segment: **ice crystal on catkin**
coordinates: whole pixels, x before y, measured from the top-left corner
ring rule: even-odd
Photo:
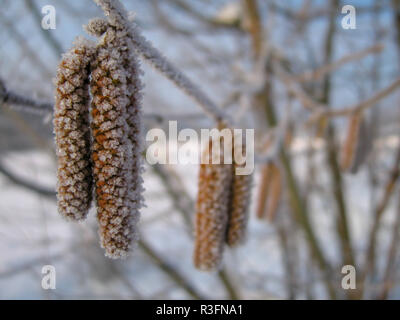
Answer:
[[[107,20],[100,18],[94,18],[89,21],[88,25],[84,26],[83,27],[85,31],[89,34],[93,36],[98,37],[102,36],[107,30],[109,26],[109,24],[107,21]]]
[[[201,163],[199,172],[198,195],[196,206],[195,246],[194,253],[194,263],[197,269],[206,271],[213,270],[219,267],[222,260],[223,249],[225,241],[226,230],[228,219],[229,204],[233,170],[231,164],[211,164],[212,148],[212,140],[204,152],[203,159],[208,157],[209,163]],[[221,145],[221,159],[222,161],[223,149]],[[217,139],[213,143],[221,143]]]
[[[58,69],[55,81],[56,91],[54,115],[54,130],[56,138],[56,149],[58,160],[58,180],[57,189],[58,209],[62,216],[74,220],[81,220],[86,217],[92,200],[92,170],[90,158],[90,137],[88,115],[89,117],[89,65],[94,53],[94,44],[82,38],[78,38],[71,50],[64,54]]]
[[[142,170],[141,153],[142,149],[141,136],[141,83],[139,79],[140,72],[139,65],[131,50],[125,31],[109,26],[107,30],[102,37],[97,48],[97,58],[93,64],[92,73],[91,89],[93,97],[92,109],[93,157],[97,210],[102,248],[106,250],[106,255],[112,258],[125,257],[131,249],[137,236],[136,226],[139,218],[139,210],[142,205],[142,181],[141,174]]]
[[[237,167],[245,167],[246,163],[239,164],[235,161],[236,157],[233,157],[233,180],[232,184],[229,217],[226,242],[229,246],[233,247],[244,242],[246,234],[248,219],[248,214],[251,194],[252,174],[244,175],[238,175],[236,171]]]

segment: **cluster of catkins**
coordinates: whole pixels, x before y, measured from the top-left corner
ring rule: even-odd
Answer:
[[[90,21],[85,30],[91,35],[99,38],[96,44],[82,37],[76,40],[73,47],[64,55],[60,63],[55,81],[56,91],[56,102],[54,114],[54,129],[56,140],[58,163],[58,177],[57,192],[58,208],[61,215],[70,220],[80,221],[86,218],[93,199],[96,205],[100,239],[106,255],[111,258],[127,257],[137,239],[137,225],[143,201],[142,161],[141,154],[143,148],[141,129],[141,71],[135,55],[134,43],[123,24],[97,18]],[[248,208],[250,199],[251,175],[236,175],[236,169],[246,165],[236,163],[234,154],[238,148],[233,142],[228,148],[234,162],[230,164],[201,163],[199,178],[199,191],[196,208],[196,219],[194,265],[201,270],[212,270],[218,268],[222,259],[224,245],[235,246],[244,241],[248,217]],[[214,142],[220,145],[221,156],[223,161],[224,150],[221,138],[217,141],[210,141],[210,148]],[[210,159],[212,152],[207,147],[203,156]],[[220,129],[231,130],[221,124]]]
[[[244,241],[248,218],[248,214],[252,176],[250,175],[236,175],[236,168],[246,165],[236,163],[234,155],[236,146],[232,144],[229,146],[233,161],[232,164],[225,163],[224,158],[224,144],[221,137],[214,139],[211,138],[209,144],[203,152],[199,173],[198,192],[196,207],[194,262],[196,268],[205,271],[211,271],[217,269],[221,264],[225,244],[232,247],[239,245]],[[217,155],[212,151],[215,144],[220,144],[219,153],[220,163],[213,163],[213,157]]]
[[[143,204],[142,169],[141,153],[143,148],[141,137],[141,95],[140,68],[133,49],[125,30],[111,25],[103,19],[93,19],[85,29],[89,34],[99,37],[98,42],[94,43],[84,38],[78,38],[71,49],[64,55],[58,69],[55,81],[56,91],[56,102],[54,114],[54,128],[56,139],[58,162],[58,175],[57,194],[59,213],[67,219],[79,221],[86,218],[94,196],[97,212],[101,245],[105,250],[106,257],[115,258],[126,257],[137,239],[136,227],[140,214],[139,210]]]

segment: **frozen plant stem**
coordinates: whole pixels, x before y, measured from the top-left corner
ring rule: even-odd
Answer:
[[[2,79],[0,79],[0,102],[2,103],[19,106],[20,107],[27,111],[31,111],[33,113],[47,113],[53,111],[53,104],[44,102],[40,102],[30,98],[28,98],[12,91],[8,90]]]

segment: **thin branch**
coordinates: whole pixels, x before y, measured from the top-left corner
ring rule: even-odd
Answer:
[[[374,218],[373,223],[368,236],[368,242],[366,258],[365,260],[363,273],[361,275],[360,282],[361,284],[360,295],[362,295],[365,289],[365,283],[368,276],[375,268],[375,257],[376,253],[377,237],[382,217],[389,203],[395,189],[396,183],[400,175],[400,146],[397,151],[396,158],[394,162],[393,167],[389,174],[382,197],[377,206],[374,213]]]
[[[345,107],[341,109],[332,110],[328,110],[322,114],[325,116],[331,117],[338,116],[347,116],[352,114],[356,112],[361,112],[370,107],[374,106],[379,101],[386,97],[392,93],[400,87],[400,78],[395,79],[390,85],[374,94],[373,96],[366,100],[351,106]]]
[[[314,70],[308,71],[298,75],[293,75],[292,80],[300,82],[315,81],[320,79],[327,74],[332,72],[344,65],[351,62],[359,60],[370,54],[374,54],[379,53],[383,50],[384,46],[381,44],[377,44],[358,52],[347,55],[334,62],[324,65]]]
[[[303,107],[313,112],[308,123],[312,123],[323,117],[329,117],[348,116],[356,112],[361,112],[370,107],[376,105],[376,103],[390,95],[400,87],[400,77],[393,81],[390,85],[379,91],[369,98],[361,102],[338,109],[331,109],[324,103],[320,103],[313,100],[301,87],[297,82],[293,81],[292,77],[279,65],[275,65],[277,75],[284,83],[288,91],[302,103]]]
[[[252,40],[253,50],[255,57],[259,57],[262,47],[262,29],[261,18],[259,12],[258,5],[256,0],[243,0],[243,5],[246,9],[249,19],[250,23],[250,32]]]
[[[330,298],[335,299],[336,297],[336,293],[329,278],[332,273],[331,265],[325,256],[313,228],[305,202],[301,194],[296,177],[295,177],[290,159],[285,149],[281,148],[279,153],[285,174],[286,181],[291,205],[293,212],[297,222],[303,229],[307,243],[309,246],[311,255],[316,262],[321,272]],[[264,106],[269,127],[275,127],[277,124],[277,119],[274,108],[270,100],[270,92],[271,88],[267,85],[264,93],[262,102]]]
[[[46,102],[41,102],[21,95],[12,91],[8,90],[4,83],[5,82],[0,78],[0,103],[4,103],[15,106],[19,106],[24,111],[42,114],[52,112],[53,108],[53,104]]]
[[[194,287],[176,271],[175,268],[168,263],[164,260],[151,248],[147,242],[142,239],[139,242],[139,246],[146,255],[150,257],[165,274],[166,274],[176,283],[182,288],[193,298],[201,300],[205,298],[199,293],[197,291]]]
[[[336,227],[337,236],[341,251],[340,252],[342,261],[342,265],[351,265],[355,266],[355,261],[349,225],[347,207],[343,189],[344,184],[341,171],[338,163],[337,156],[336,134],[335,129],[332,123],[328,123],[326,134],[326,164],[329,169],[332,181],[332,190],[331,190],[336,207],[335,227]],[[323,47],[325,56],[325,64],[330,64],[332,60],[336,28],[336,13],[340,4],[340,0],[333,0],[330,5],[331,10],[329,16],[329,24]],[[325,104],[329,107],[331,101],[332,83],[331,74],[327,74],[323,81],[321,102]],[[345,293],[349,299],[353,299],[353,292],[349,291]]]
[[[22,95],[8,89],[4,83],[4,82],[0,77],[0,102],[8,105],[12,109],[40,115],[44,114],[48,114],[53,112],[53,103],[49,102],[39,101]],[[197,121],[205,117],[203,113],[195,113],[175,114],[161,115],[158,113],[147,113],[143,115],[144,119],[148,120],[152,120],[158,123],[162,123],[168,121],[169,119],[178,120],[185,120],[183,121],[193,120]]]
[[[157,18],[157,22],[161,24],[163,29],[167,30],[171,32],[183,35],[187,37],[193,36],[194,32],[179,27],[172,22],[164,13],[160,7],[159,2],[159,0],[150,0],[150,3]]]
[[[192,231],[192,225],[191,212],[194,208],[194,204],[192,200],[185,190],[173,182],[173,178],[170,175],[164,168],[164,167],[158,164],[154,164],[156,165],[151,166],[154,172],[160,179],[165,187],[167,192],[172,199],[173,204],[178,211],[182,214],[183,219],[185,222],[187,227]]]
[[[394,284],[393,281],[395,277],[395,273],[398,271],[394,267],[396,256],[398,251],[398,247],[400,236],[400,200],[398,202],[397,210],[395,220],[392,227],[392,235],[390,244],[387,256],[383,280],[382,290],[379,295],[379,299],[387,299],[388,296]]]
[[[225,269],[221,269],[218,273],[218,275],[224,286],[229,296],[229,299],[234,300],[239,300],[240,298],[228,275],[227,271]]]
[[[0,173],[2,174],[12,182],[26,189],[34,192],[39,194],[40,195],[53,199],[55,199],[56,195],[55,191],[41,186],[29,181],[27,181],[17,176],[6,168],[0,163]]]
[[[7,106],[2,108],[2,104],[0,102],[0,109],[3,109],[3,115],[8,117],[13,123],[18,130],[25,136],[27,140],[31,140],[34,145],[40,149],[46,150],[51,156],[55,158],[54,147],[47,138],[39,134],[35,128],[33,128],[30,122],[22,117],[21,115]]]
[[[185,2],[186,1],[178,0],[169,0],[170,3],[174,5],[178,8],[180,9],[190,16],[207,25],[213,27],[214,31],[216,29],[230,29],[236,31],[240,31],[239,25],[236,23],[230,23],[222,21],[217,20],[219,19],[210,18],[202,13],[196,10]]]

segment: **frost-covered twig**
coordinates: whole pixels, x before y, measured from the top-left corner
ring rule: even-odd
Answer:
[[[55,191],[41,186],[29,181],[25,180],[20,177],[19,177],[12,172],[10,171],[0,163],[0,173],[10,180],[12,182],[26,189],[33,191],[38,194],[47,197],[54,199],[55,199],[56,195]]]
[[[121,30],[125,30],[126,31],[134,46],[135,50],[137,50],[147,62],[173,82],[178,87],[195,100],[200,107],[212,118],[217,121],[223,120],[227,123],[231,122],[230,118],[199,88],[187,77],[171,63],[147,40],[144,37],[135,23],[130,21],[127,12],[119,0],[94,0],[103,10],[108,18],[111,25]]]
[[[314,81],[318,80],[328,73],[329,73],[339,68],[345,64],[350,62],[359,60],[370,54],[375,53],[380,53],[383,49],[383,44],[376,44],[361,51],[347,55],[334,62],[324,65],[314,70],[308,71],[298,75],[293,76],[293,80],[302,82],[309,81]]]
[[[9,90],[7,88],[2,79],[0,79],[0,103],[7,103],[7,104],[20,107],[22,110],[34,113],[38,113],[42,114],[51,112],[53,109],[53,104],[45,102],[41,102],[24,96]]]

